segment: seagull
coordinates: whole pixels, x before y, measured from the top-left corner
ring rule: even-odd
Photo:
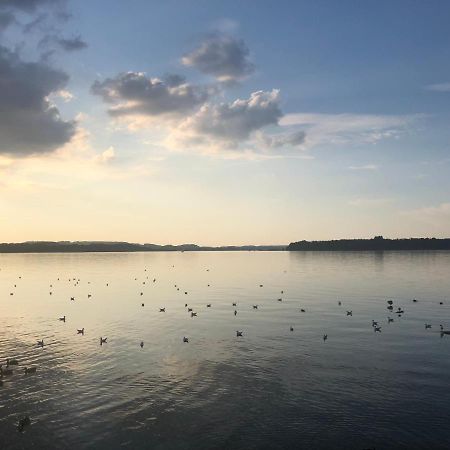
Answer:
[[[196,317],[197,315],[197,313],[195,312],[191,312],[191,317]]]
[[[71,301],[75,301],[75,297],[71,297],[70,299]]]
[[[164,308],[160,308],[159,311],[160,312],[165,312],[165,306]]]
[[[106,344],[107,342],[107,337],[103,338],[104,337],[100,337],[100,345]]]
[[[352,316],[352,311],[347,311],[347,316]]]
[[[236,336],[238,337],[242,337],[243,335],[243,331],[236,331]]]
[[[84,327],[81,329],[77,329],[77,334],[81,334],[84,335]]]

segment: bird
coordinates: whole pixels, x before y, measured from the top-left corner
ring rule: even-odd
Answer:
[[[323,337],[323,341],[326,341],[328,339],[328,335],[326,334],[324,334]]]
[[[238,337],[242,337],[243,335],[243,331],[236,331],[236,336]]]
[[[90,298],[93,296],[90,294],[89,293],[87,297]]]
[[[431,329],[432,325],[431,327],[431,324],[425,324],[425,329]]]
[[[37,341],[37,345],[38,347],[42,347],[43,349],[44,345],[44,340],[42,339]]]
[[[142,342],[141,340],[140,347],[143,348],[144,344],[143,340]]]
[[[260,283],[259,287],[263,287],[262,283],[261,285]]]
[[[301,308],[300,311],[302,312],[306,312],[304,308]]]
[[[443,305],[443,302],[441,301],[438,303],[441,305]]]
[[[418,300],[416,299],[411,300],[416,303]]]
[[[237,306],[237,302],[233,302],[232,305],[233,306]]]
[[[140,295],[143,296],[143,292],[140,292]]]
[[[237,310],[234,310],[234,314],[236,317],[237,313]]]
[[[210,308],[211,306],[211,304],[207,304],[206,307]]]
[[[77,334],[81,334],[84,335],[84,327],[81,329],[77,329]]]
[[[183,342],[186,343],[190,342],[189,341],[188,337],[184,336],[183,338]]]
[[[285,292],[282,290],[279,292],[282,294]]]
[[[444,328],[442,324],[440,325],[440,329],[442,332]]]
[[[159,312],[165,312],[165,307],[163,308],[159,308]]]
[[[65,322],[66,320],[66,316],[65,315],[61,317],[60,316],[59,321],[61,321]]]
[[[141,303],[141,306],[144,307],[146,305],[143,303]]]
[[[390,306],[391,304],[392,306],[393,302],[392,300],[388,300],[387,302]]]
[[[75,301],[75,297],[71,297],[70,299],[71,301]]]
[[[50,290],[49,295],[52,295],[52,292]]]
[[[258,305],[253,305],[253,309],[258,309]]]
[[[11,359],[7,358],[6,360],[6,364],[7,366],[14,365],[18,365],[19,363],[17,359]]]
[[[373,320],[372,321],[372,325],[373,327],[378,326],[378,322]]]
[[[394,319],[389,317],[388,318],[388,323],[390,323],[394,322]]]
[[[8,368],[3,369],[3,367],[0,363],[0,378],[4,376],[12,375],[13,373],[13,369],[6,367]]]
[[[375,326],[374,328],[374,332],[381,332],[381,327],[379,326]]]
[[[188,307],[188,305],[189,304],[185,303],[185,307]]]
[[[338,301],[338,305],[341,306],[342,304],[342,302],[340,301]]]
[[[293,332],[294,330],[293,326],[290,326],[290,331]]]
[[[396,312],[398,314],[403,314],[404,312],[399,306]]]
[[[280,302],[282,301],[282,298],[280,298],[276,299]]]
[[[197,313],[195,312],[191,312],[191,317],[196,317],[197,315]]]
[[[345,315],[349,316],[352,316],[352,311],[348,311],[346,312],[347,314]]]
[[[183,293],[186,295],[189,293],[186,291]]]
[[[24,416],[19,420],[17,428],[18,430],[18,432],[23,432],[23,431],[27,425],[28,426],[31,425],[31,419],[28,417],[30,416]]]
[[[188,312],[192,312],[194,310],[192,308],[188,308]]]
[[[104,337],[100,337],[100,345],[106,344],[107,342],[107,337],[103,338]]]
[[[35,367],[29,367],[31,368],[25,367],[24,372],[26,374],[32,374],[36,373],[37,368]]]

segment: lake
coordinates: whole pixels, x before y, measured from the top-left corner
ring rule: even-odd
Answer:
[[[241,449],[332,448],[353,449],[376,448],[450,448],[449,416],[450,412],[450,336],[441,336],[439,326],[450,329],[450,252],[187,252],[54,254],[0,254],[0,360],[5,369],[6,357],[19,360],[13,374],[4,376],[0,388],[0,449],[142,448],[157,449]],[[28,414],[32,423],[21,434],[16,430],[19,418]],[[24,367],[37,367],[36,373],[24,375]],[[387,310],[387,300],[393,300],[394,313]],[[372,319],[381,327],[380,333],[373,330]],[[100,337],[107,337],[107,343],[100,345]],[[405,314],[394,314],[399,306]],[[38,347],[37,341],[43,339],[44,347]],[[190,307],[198,315],[191,318]]]

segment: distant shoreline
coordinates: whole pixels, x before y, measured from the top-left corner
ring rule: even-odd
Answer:
[[[324,241],[300,241],[291,243],[287,245],[256,245],[234,246],[201,246],[194,244],[168,245],[142,244],[123,242],[83,241],[62,241],[58,242],[46,241],[36,241],[17,243],[0,243],[0,253],[85,253],[90,252],[94,253],[131,252],[164,252],[229,251],[400,251],[433,250],[450,250],[450,238],[443,239],[429,238],[387,239],[380,236],[370,239],[348,239]]]

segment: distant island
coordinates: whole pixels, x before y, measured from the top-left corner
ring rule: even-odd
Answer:
[[[287,251],[373,251],[396,250],[450,250],[450,239],[422,238],[396,239],[386,239],[381,236],[377,236],[372,239],[348,239],[325,241],[301,241],[290,243],[287,247]]]
[[[49,241],[30,241],[21,243],[0,243],[0,253],[66,253],[97,252],[147,252],[158,251],[162,252],[175,251],[183,252],[186,251],[278,251],[287,249],[285,245],[281,246],[277,245],[257,246],[252,245],[244,246],[221,246],[217,247],[207,246],[200,246],[193,244],[171,245],[142,244],[123,242],[87,241],[61,241],[57,242]]]

